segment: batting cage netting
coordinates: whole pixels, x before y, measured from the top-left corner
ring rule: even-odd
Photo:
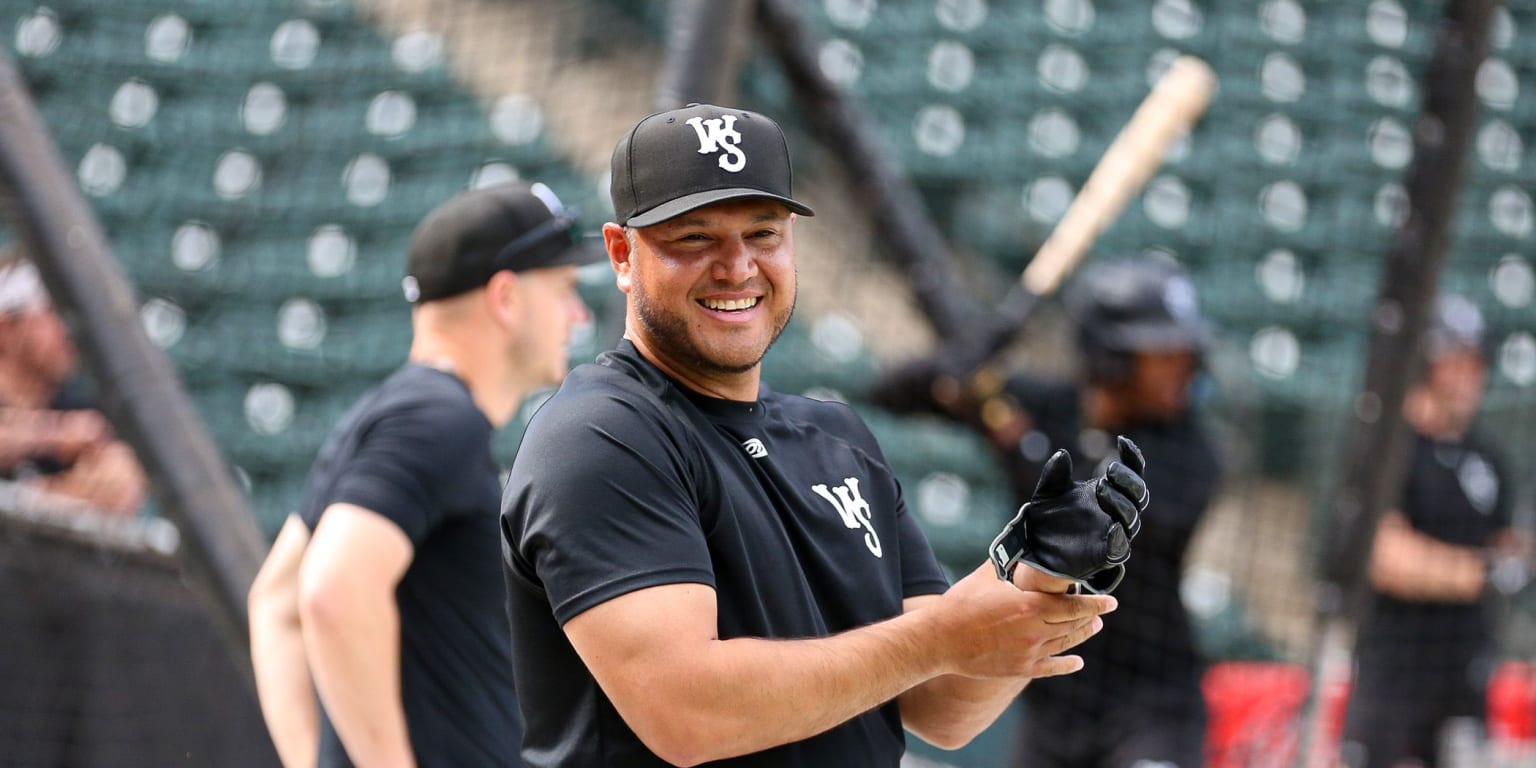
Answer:
[[[276,763],[248,686],[222,644],[201,601],[179,575],[176,563],[177,530],[161,519],[116,520],[39,495],[21,484],[0,484],[0,661],[5,693],[0,699],[0,753],[8,766],[208,765],[265,767]]]
[[[1142,418],[1153,498],[1106,636],[1079,680],[1031,694],[968,748],[944,753],[909,737],[912,764],[1005,765],[1038,744],[1042,724],[1075,740],[1076,707],[1168,716],[1168,731],[1193,731],[1208,766],[1393,765],[1398,753],[1458,766],[1536,766],[1536,592],[1527,587],[1536,517],[1536,207],[1536,153],[1536,1],[1495,3],[1471,75],[1475,93],[1459,184],[1411,199],[1416,147],[1441,146],[1447,126],[1422,116],[1438,83],[1423,76],[1455,19],[1455,1],[758,0],[715,35],[731,40],[681,76],[738,71],[717,97],[780,119],[794,151],[796,194],[818,212],[797,224],[799,307],[763,367],[774,389],[852,403],[874,430],[939,558],[956,574],[975,568],[1050,450],[1069,444],[1089,466],[1129,417],[1102,402],[1186,402],[1195,414]],[[589,232],[611,215],[606,170],[618,135],[660,104],[668,62],[699,4],[600,0],[0,0],[0,37],[136,294],[144,332],[169,358],[268,540],[297,505],[309,464],[343,409],[403,362],[411,334],[400,282],[409,232],[429,209],[459,190],[511,178],[542,181],[579,209]],[[10,755],[70,755],[111,741],[117,766],[175,763],[130,734],[186,732],[185,764],[228,766],[262,726],[249,688],[211,658],[222,637],[199,619],[169,557],[105,556],[90,532],[61,542],[20,517],[0,515],[0,612],[30,611],[31,620],[1,621],[0,742]],[[957,344],[988,323],[1151,86],[1181,53],[1208,62],[1220,85],[1204,115],[1099,239],[1058,296],[1046,296],[986,378],[946,401],[937,376],[891,384],[887,373]],[[1366,598],[1351,615],[1351,675],[1316,678],[1321,616],[1339,601],[1320,564],[1335,539],[1352,429],[1400,417],[1408,430],[1395,455],[1405,477],[1355,552]],[[1437,203],[1448,212],[1442,267],[1420,276],[1440,297],[1410,309],[1378,303],[1389,244],[1412,243],[1420,212]],[[1418,357],[1397,414],[1360,389],[1372,332],[1403,326],[1402,317],[1422,318]],[[587,362],[620,336],[624,303],[605,264],[582,273],[593,321],[572,347],[572,362]],[[868,190],[877,170],[915,191],[910,210]],[[1183,346],[1147,342],[1132,317],[1190,331]],[[829,115],[868,139],[884,169],[862,165]],[[941,249],[908,256],[913,222],[942,234]],[[498,457],[509,462],[533,403],[497,437]],[[1198,372],[1155,366],[1171,350],[1194,351]],[[941,295],[961,320],[942,318],[923,292]],[[55,687],[36,680],[55,666],[70,676]],[[84,765],[44,756],[18,765]],[[195,702],[195,715],[157,701]],[[127,668],[124,681],[92,677]]]

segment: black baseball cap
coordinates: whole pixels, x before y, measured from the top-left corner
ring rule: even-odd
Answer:
[[[806,217],[814,215],[812,209],[792,198],[792,169],[787,143],[782,130],[771,118],[749,111],[706,104],[691,104],[683,108],[655,113],[641,120],[617,143],[612,158],[611,196],[618,224],[634,227],[649,227],[708,204],[739,198],[768,198],[782,203],[791,210]]]
[[[1150,352],[1188,349],[1199,352],[1209,348],[1215,334],[1199,310],[1194,284],[1183,269],[1173,261],[1149,256],[1125,258],[1094,264],[1087,268],[1066,294],[1064,304],[1078,329],[1079,341],[1086,346],[1123,352]]]
[[[403,287],[407,301],[418,303],[451,297],[481,287],[500,270],[522,271],[540,268],[593,263],[605,257],[604,251],[583,242],[575,210],[565,206],[545,184],[516,181],[470,190],[459,194],[435,208],[415,228],[409,246]]]

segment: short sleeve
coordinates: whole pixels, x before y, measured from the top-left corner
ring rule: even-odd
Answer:
[[[926,537],[912,514],[904,506],[899,510],[897,518],[902,561],[902,593],[904,598],[943,593],[949,588],[949,583]]]
[[[671,583],[716,584],[699,510],[699,496],[686,454],[686,440],[651,401],[617,391],[564,391],[547,403],[533,419],[516,456],[503,499],[503,536],[510,575],[543,588],[560,624],[596,605],[635,590]]]
[[[490,425],[471,403],[445,399],[404,404],[385,413],[361,434],[357,448],[335,471],[336,480],[326,504],[347,503],[366,508],[396,523],[413,543],[418,545],[439,521],[444,511],[444,501],[467,471],[482,469],[490,437]]]

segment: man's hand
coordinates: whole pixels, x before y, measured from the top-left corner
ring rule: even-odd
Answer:
[[[1070,454],[1059,449],[1046,463],[1033,496],[994,541],[989,552],[998,579],[1011,580],[1016,565],[1021,561],[1047,574],[1077,582],[1086,591],[1105,594],[1118,585],[1130,554],[1130,543],[1141,527],[1140,515],[1146,508],[1150,495],[1141,476],[1145,469],[1145,459],[1132,441],[1118,437],[1119,461],[1111,462],[1102,475],[1089,482],[1073,482]]]
[[[82,454],[68,470],[44,478],[39,485],[48,492],[83,500],[109,514],[129,516],[136,514],[145,501],[148,488],[147,480],[131,448],[121,441],[114,441]]]
[[[1038,678],[1072,673],[1082,668],[1082,658],[1065,653],[1099,631],[1104,624],[1099,616],[1115,609],[1114,599],[1106,596],[1054,594],[1022,589],[997,581],[984,565],[954,584],[934,605],[956,629],[941,646],[949,650],[953,665],[949,672],[975,678]],[[1048,581],[1050,577],[1040,576],[1040,581]]]

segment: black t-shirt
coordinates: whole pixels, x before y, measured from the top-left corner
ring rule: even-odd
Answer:
[[[1479,603],[1408,602],[1376,593],[1357,648],[1363,690],[1369,688],[1390,695],[1431,687],[1461,687],[1481,675],[1469,666],[1493,644],[1493,627],[1486,607]],[[1512,525],[1506,475],[1496,454],[1474,437],[1458,443],[1440,442],[1415,435],[1400,508],[1414,530],[1446,543],[1475,548],[1486,547],[1497,532]]]
[[[1152,495],[1123,580],[1114,593],[1120,607],[1104,620],[1104,629],[1072,651],[1085,659],[1084,669],[1072,675],[1032,681],[1024,695],[1040,705],[1030,710],[1036,722],[1087,722],[1120,706],[1196,709],[1200,702],[1199,678],[1204,668],[1179,591],[1182,566],[1193,534],[1216,490],[1221,471],[1215,450],[1192,412],[1187,412],[1175,421],[1129,425],[1119,432],[1137,443],[1147,458],[1145,478]],[[1117,459],[1113,435],[1084,427],[1080,390],[1071,384],[1015,378],[1007,389],[1028,413],[1036,430],[1021,441],[1020,451],[1009,462],[1017,483],[1032,492],[1043,461],[1059,447],[1070,451],[1078,480],[1086,480],[1098,473],[1106,462]]]
[[[421,766],[504,766],[516,764],[517,720],[497,531],[500,479],[489,447],[493,429],[458,377],[413,363],[397,371],[350,410],[326,440],[309,477],[300,515],[312,531],[329,505],[347,502],[370,510],[397,524],[414,545],[413,558],[396,591],[400,620],[402,698],[412,746]],[[322,723],[321,767],[351,765],[328,719]]]
[[[698,396],[667,377],[625,343],[575,371],[533,418],[519,450],[503,500],[503,523],[516,678],[525,722],[524,761],[533,766],[653,766],[665,764],[645,748],[592,678],[562,631],[564,623],[587,609],[635,590],[664,584],[700,583],[717,592],[719,637],[806,638],[830,635],[900,615],[904,597],[942,593],[948,585],[872,435],[850,407],[762,390],[759,401],[744,403]],[[893,701],[810,739],[721,763],[740,766],[897,765],[905,747],[898,709]]]

